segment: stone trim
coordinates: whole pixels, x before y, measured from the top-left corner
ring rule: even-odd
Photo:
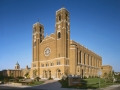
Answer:
[[[69,60],[70,59],[65,57],[62,57],[53,59],[49,60],[47,60],[35,61],[31,63],[42,62],[53,61],[54,60],[64,58]]]

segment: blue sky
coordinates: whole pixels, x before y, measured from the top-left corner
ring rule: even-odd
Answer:
[[[63,3],[66,9],[70,12],[70,25],[71,39],[76,41],[83,45],[89,49],[102,56],[102,61],[103,65],[108,65],[108,64],[112,65],[114,70],[116,71],[120,71],[120,0],[0,0],[0,70],[7,69],[13,69],[17,61],[18,61],[21,67],[22,68],[26,67],[27,64],[30,68],[31,67],[32,57],[32,25],[38,21],[39,20],[44,25],[44,29],[45,29],[44,35],[48,34],[49,35],[55,31],[55,12],[62,7]]]

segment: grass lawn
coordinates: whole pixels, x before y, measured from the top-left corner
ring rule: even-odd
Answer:
[[[31,82],[31,83],[27,85],[32,86],[39,85],[44,83],[44,81],[38,81],[40,82],[36,81],[33,81],[35,82]]]
[[[76,85],[72,86],[68,86],[68,81],[66,80],[61,80],[59,81],[62,85],[63,88],[73,88],[86,89],[94,89],[99,88],[99,78],[90,78],[86,79],[82,79],[81,81],[81,84]],[[102,88],[112,85],[116,84],[120,84],[120,83],[113,83],[115,84],[111,83],[106,83],[105,84],[104,79],[101,78],[100,81],[100,88]]]

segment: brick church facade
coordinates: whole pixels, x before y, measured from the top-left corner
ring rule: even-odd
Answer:
[[[44,37],[44,26],[40,23],[38,22],[33,25],[32,42],[32,59],[31,74],[31,78],[35,77],[34,76],[34,70],[36,70],[36,76],[40,77],[41,78],[50,78],[59,79],[64,75],[67,73],[68,74],[75,75],[79,75],[82,77],[87,76],[85,77],[93,76],[97,76],[98,71],[100,68],[102,64],[102,57],[85,47],[74,41],[70,39],[70,13],[64,8],[62,8],[56,11],[55,33],[53,33],[48,36]]]

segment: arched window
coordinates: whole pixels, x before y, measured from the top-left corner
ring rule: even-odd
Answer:
[[[42,33],[42,27],[40,27],[40,33]]]
[[[61,15],[58,16],[59,21],[61,21]]]
[[[58,39],[61,38],[61,34],[62,33],[58,32]]]
[[[67,13],[66,16],[66,20],[67,22],[68,15]]]

